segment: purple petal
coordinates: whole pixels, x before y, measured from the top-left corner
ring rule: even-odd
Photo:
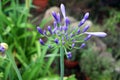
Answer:
[[[61,4],[60,7],[62,14],[65,19],[66,16],[65,8],[64,4]]]
[[[85,34],[87,34],[99,37],[104,37],[108,35],[104,32],[85,32]]]

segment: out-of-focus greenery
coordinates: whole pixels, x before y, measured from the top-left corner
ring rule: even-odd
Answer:
[[[40,35],[38,35],[38,33],[36,29],[36,25],[33,25],[29,19],[27,18],[31,16],[32,16],[29,11],[30,11],[30,8],[33,7],[32,2],[32,0],[26,0],[25,3],[21,4],[20,5],[19,0],[2,0],[2,2],[0,2],[0,42],[5,42],[9,45],[9,49],[3,54],[5,54],[8,56],[5,59],[1,57],[0,61],[0,79],[5,80],[32,80],[39,79],[43,77],[48,76],[48,77],[52,75],[53,71],[50,70],[50,67],[52,63],[55,58],[55,56],[51,57],[46,60],[45,61],[45,56],[47,52],[48,47],[42,47],[38,41],[39,37],[40,39]],[[58,49],[57,49],[50,51],[54,54],[52,55],[56,55],[58,51]]]
[[[107,80],[112,80],[113,65],[112,64],[109,59],[110,58],[100,57],[99,53],[95,52],[94,51],[92,48],[87,49],[89,50],[83,50],[83,53],[82,51],[80,62],[82,71],[86,73],[86,75],[88,75],[89,76],[91,80],[97,80],[95,79],[100,80],[104,80],[102,79]]]
[[[104,21],[104,23],[103,28],[106,32],[107,30],[108,36],[109,37],[105,38],[105,42],[107,43],[108,48],[111,48],[112,52],[116,59],[119,58],[120,54],[120,49],[119,51],[120,45],[120,11],[119,11],[115,9],[111,9],[110,11],[110,15],[108,19],[107,17]]]

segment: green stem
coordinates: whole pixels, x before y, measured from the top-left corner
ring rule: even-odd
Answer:
[[[60,80],[63,80],[64,74],[64,50],[62,46],[60,48],[60,76],[61,74]]]

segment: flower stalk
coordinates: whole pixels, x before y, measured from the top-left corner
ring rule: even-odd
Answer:
[[[64,50],[62,46],[60,48],[60,76],[61,74],[60,80],[63,80],[64,76]]]

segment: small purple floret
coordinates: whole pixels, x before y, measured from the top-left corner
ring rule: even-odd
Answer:
[[[56,26],[53,30],[53,33],[56,34],[57,34],[57,32],[58,28]]]
[[[85,22],[87,20],[83,19],[82,19],[78,25],[78,27],[82,26]]]
[[[61,4],[60,7],[62,14],[65,19],[66,16],[65,8],[64,4]]]
[[[75,44],[74,42],[71,47],[74,48]]]
[[[70,23],[70,21],[67,16],[65,19],[66,26],[68,26]]]
[[[108,35],[104,32],[85,32],[85,34],[89,34],[90,35],[100,37],[104,37]]]
[[[81,49],[85,47],[86,44],[84,43],[82,43],[80,47]]]
[[[60,13],[58,13],[57,16],[57,21],[59,24],[61,20],[60,17]]]
[[[56,12],[55,13],[53,10],[52,15],[54,18],[57,23],[58,21],[58,20]]]
[[[55,28],[57,26],[57,22],[55,20],[53,24],[54,26]]]
[[[85,41],[89,40],[92,36],[93,35],[88,35],[85,39],[84,37],[84,41]]]
[[[4,53],[5,52],[5,48],[0,45],[0,52]]]
[[[64,26],[63,29],[65,32],[69,29],[68,28],[67,26]]]
[[[86,13],[85,14],[83,18],[80,22],[78,26],[79,27],[83,25],[88,18],[89,17],[89,13],[88,12]]]
[[[78,29],[77,34],[80,34],[80,29]]]
[[[86,14],[85,12],[84,19],[87,20],[89,16],[89,12],[87,12]]]
[[[89,29],[90,26],[88,25],[86,26],[85,26],[82,32],[84,33],[85,32]]]
[[[42,39],[40,37],[39,42],[42,44],[40,45],[44,45],[44,43]]]
[[[53,41],[57,44],[59,43],[59,42],[58,38],[57,38]]]
[[[50,33],[51,34],[52,34],[52,30],[50,26],[48,26],[48,30]]]
[[[43,32],[41,28],[39,27],[37,27],[38,32],[41,34],[43,34]]]
[[[46,30],[43,30],[43,34],[46,35],[47,35]]]
[[[68,52],[67,54],[67,58],[70,59],[72,58],[72,56],[71,52]]]

